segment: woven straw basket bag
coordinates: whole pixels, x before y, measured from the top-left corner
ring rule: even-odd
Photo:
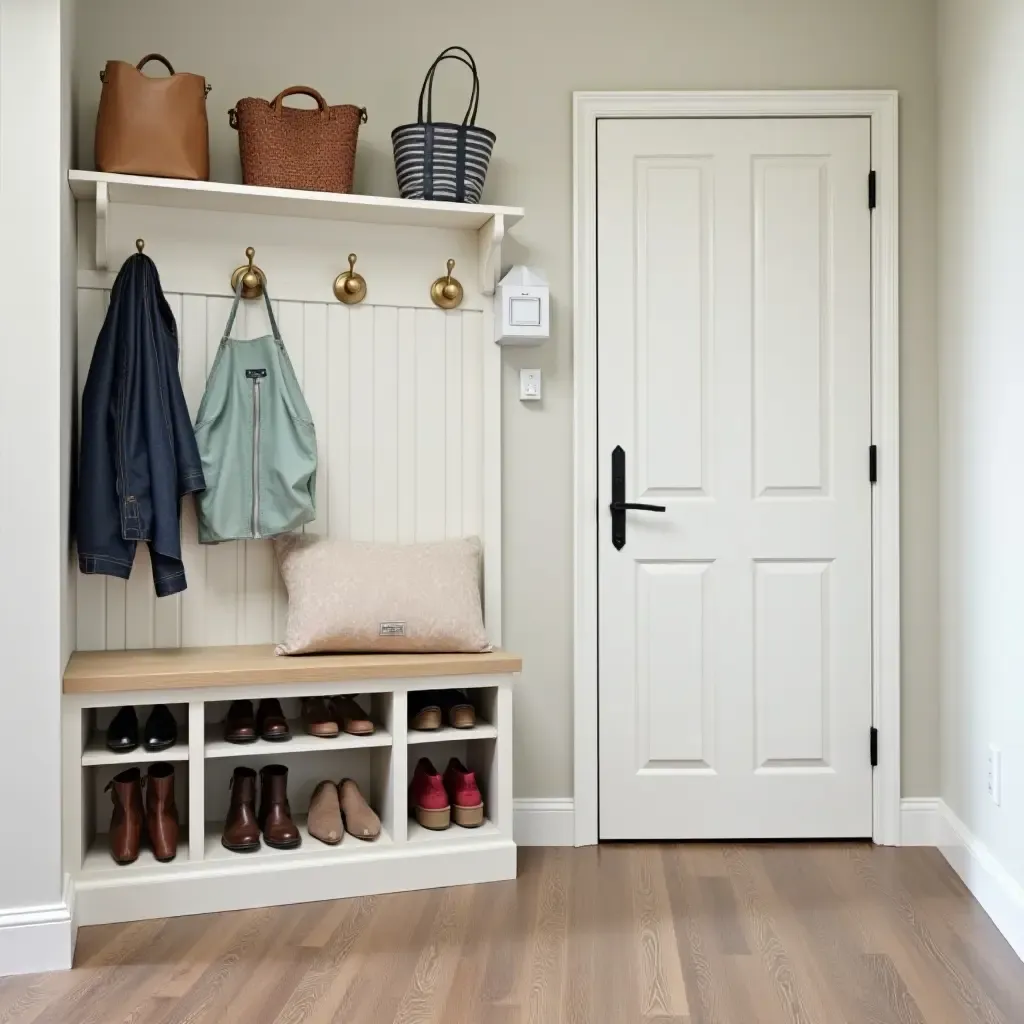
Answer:
[[[328,106],[320,93],[307,86],[294,86],[284,90],[272,101],[256,98],[242,98],[229,113],[230,123],[238,132],[243,181],[247,185],[346,193],[352,192],[356,150],[359,126],[366,121],[366,109],[350,105]],[[302,109],[283,106],[284,97],[298,94],[309,96],[317,102],[317,109]]]

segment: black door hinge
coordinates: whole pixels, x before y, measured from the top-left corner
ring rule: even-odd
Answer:
[[[878,767],[878,728],[872,727],[870,731],[870,763],[872,768]]]
[[[877,483],[878,477],[878,450],[876,445],[869,446],[869,482],[873,484]]]
[[[876,209],[877,203],[877,172],[873,170],[869,172],[868,183],[868,201],[870,210]]]

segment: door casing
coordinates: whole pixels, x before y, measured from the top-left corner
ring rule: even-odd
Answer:
[[[603,118],[868,117],[871,122],[872,167],[878,178],[871,237],[872,355],[872,441],[878,448],[878,481],[872,493],[872,661],[873,723],[878,732],[878,762],[873,781],[873,840],[880,845],[900,845],[901,756],[899,394],[899,252],[898,95],[895,91],[787,91],[777,92],[575,92],[574,96],[574,826],[575,846],[598,843],[598,610],[597,599],[598,531],[597,437],[598,415],[597,362],[597,122]]]

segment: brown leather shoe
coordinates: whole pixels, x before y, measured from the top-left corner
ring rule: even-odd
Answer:
[[[347,734],[358,735],[369,735],[374,733],[375,729],[374,723],[363,709],[357,703],[353,698],[343,696],[334,698],[332,702],[333,711],[339,725]]]
[[[174,768],[170,763],[160,762],[151,765],[146,781],[146,821],[150,844],[157,861],[166,862],[174,859],[178,849],[179,824],[174,791]]]
[[[221,842],[225,848],[234,852],[251,852],[260,849],[260,830],[256,814],[256,773],[253,769],[241,767],[235,769],[231,782],[231,798]]]
[[[141,780],[141,773],[137,766],[117,774],[104,788],[111,793],[114,808],[109,829],[110,856],[119,864],[129,864],[135,861],[139,854],[144,817]]]
[[[322,738],[333,738],[339,734],[339,724],[335,719],[327,702],[323,697],[303,698],[302,705],[302,717],[304,728],[309,735]]]
[[[224,721],[224,737],[227,742],[242,744],[254,742],[257,738],[256,724],[254,719],[252,702],[248,700],[235,700],[230,706]]]
[[[469,729],[476,726],[476,716],[475,707],[470,701],[465,691],[454,689],[444,692],[444,708],[448,722],[451,727],[458,729]]]
[[[408,694],[408,725],[410,729],[421,731],[434,731],[439,729],[443,722],[440,695],[437,691],[413,691]]]
[[[288,849],[300,846],[301,836],[292,818],[287,793],[287,782],[288,768],[283,765],[267,765],[261,771],[261,793],[258,819],[264,840],[269,846],[280,849]]]
[[[264,740],[274,742],[285,741],[291,738],[290,729],[279,700],[275,698],[263,698],[259,703],[256,719],[256,727],[258,735]]]

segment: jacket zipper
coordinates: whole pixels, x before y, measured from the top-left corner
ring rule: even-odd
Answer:
[[[252,443],[253,449],[252,472],[252,490],[253,494],[252,509],[252,534],[255,540],[260,538],[260,504],[259,471],[259,452],[261,423],[260,410],[260,379],[256,377],[253,381],[253,432]]]

